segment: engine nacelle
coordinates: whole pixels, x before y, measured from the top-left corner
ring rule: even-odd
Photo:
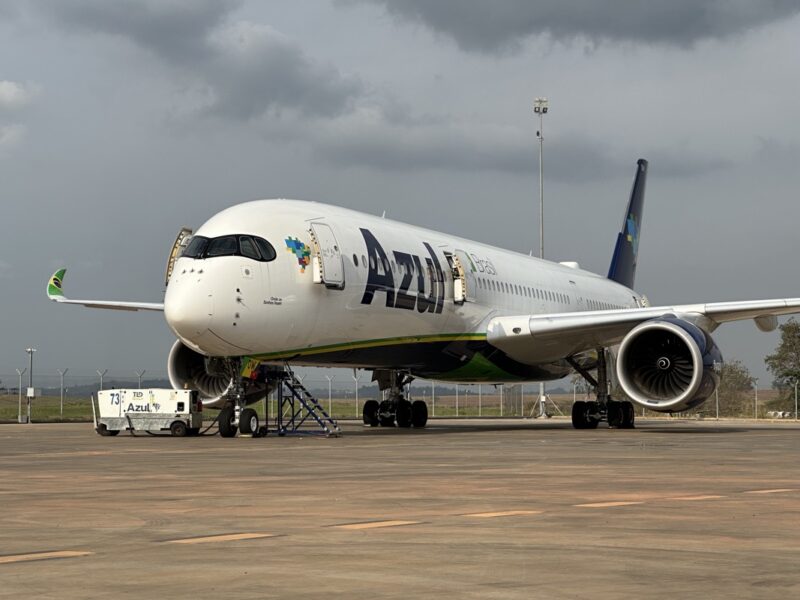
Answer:
[[[234,377],[231,373],[230,367],[224,358],[210,358],[196,352],[178,340],[171,349],[168,360],[168,374],[170,382],[175,389],[197,389],[205,407],[222,406],[224,402],[224,396],[232,387],[234,383]],[[268,392],[268,386],[264,378],[260,380],[244,379],[246,403],[252,403],[258,401]]]
[[[700,405],[713,394],[719,382],[718,368],[722,365],[722,355],[709,334],[693,324],[675,317],[662,317],[642,323],[629,332],[620,345],[617,360],[617,376],[622,389],[637,404],[658,412],[680,412]]]

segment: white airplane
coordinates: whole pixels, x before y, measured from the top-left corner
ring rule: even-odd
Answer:
[[[291,200],[261,200],[235,205],[215,215],[193,233],[182,229],[169,256],[164,303],[69,300],[62,292],[63,270],[56,272],[48,284],[48,295],[54,301],[107,309],[163,311],[168,325],[178,338],[169,354],[168,371],[173,387],[200,389],[206,405],[221,407],[220,428],[224,436],[255,430],[254,411],[242,407],[263,397],[275,366],[296,365],[366,369],[388,394],[385,402],[368,401],[362,410],[365,424],[424,427],[428,417],[425,402],[405,400],[402,387],[414,377],[454,382],[508,383],[553,380],[577,371],[596,387],[597,400],[573,404],[572,421],[575,428],[595,428],[602,420],[615,427],[633,427],[634,405],[608,396],[607,350],[614,349],[617,378],[626,395],[635,403],[655,412],[679,412],[702,404],[718,386],[722,356],[710,335],[720,323],[751,318],[763,332],[776,329],[777,316],[800,312],[799,298],[651,307],[645,296],[633,290],[648,162],[639,160],[628,206],[607,277],[582,270],[574,263],[555,263],[454,236],[326,204]]]

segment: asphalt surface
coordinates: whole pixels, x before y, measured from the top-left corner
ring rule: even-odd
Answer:
[[[644,422],[635,430],[574,431],[566,421],[437,421],[424,431],[399,431],[346,425],[343,438],[276,438],[251,439],[130,437],[100,438],[86,425],[0,425],[0,598],[108,598],[117,597],[320,598],[800,598],[800,426],[794,423]]]

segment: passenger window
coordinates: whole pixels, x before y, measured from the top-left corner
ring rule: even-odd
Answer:
[[[359,266],[357,254],[353,254],[352,258],[354,266],[357,267]]]
[[[252,238],[244,236],[240,236],[239,241],[240,251],[242,256],[256,260],[258,260],[261,258],[258,250]]]
[[[206,256],[210,257],[236,255],[238,250],[236,236],[223,236],[210,241],[206,252]]]

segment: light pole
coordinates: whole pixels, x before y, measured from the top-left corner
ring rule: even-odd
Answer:
[[[30,347],[26,349],[26,352],[29,356],[28,379],[29,380],[27,398],[27,409],[28,423],[32,422],[31,421],[31,402],[33,395],[33,355],[38,349]]]
[[[759,379],[758,378],[754,378],[754,388],[755,392],[754,399],[754,417],[757,421],[758,417],[758,383]]]
[[[355,393],[355,404],[356,420],[359,415],[359,399],[358,395],[359,391],[358,389],[360,377],[362,375],[356,373],[354,369],[354,374],[351,376],[354,381]]]
[[[325,376],[328,381],[328,394],[329,412],[329,416],[333,414],[332,411],[332,382],[335,378],[335,375],[331,376],[327,375]]]
[[[147,370],[143,370],[139,371],[135,371],[136,376],[137,374],[138,382],[138,389],[142,389],[142,378],[146,371]]]
[[[19,377],[18,390],[18,423],[22,423],[22,376],[27,372],[27,368],[22,370],[18,369],[15,369]]]
[[[96,372],[99,376],[100,384],[100,390],[104,390],[104,376],[107,372],[107,369],[105,369],[101,371],[100,370],[96,370]]]
[[[66,373],[67,373],[69,369],[56,369],[60,376],[60,417],[63,421],[63,414],[64,392],[64,377]]]
[[[539,257],[544,260],[544,210],[543,187],[543,116],[549,111],[549,103],[546,97],[535,97],[533,106],[534,112],[539,118],[539,129],[536,134],[539,140],[539,235],[540,248]],[[540,381],[539,390],[539,402],[541,410],[539,416],[543,417],[545,413],[546,393],[545,383]]]

